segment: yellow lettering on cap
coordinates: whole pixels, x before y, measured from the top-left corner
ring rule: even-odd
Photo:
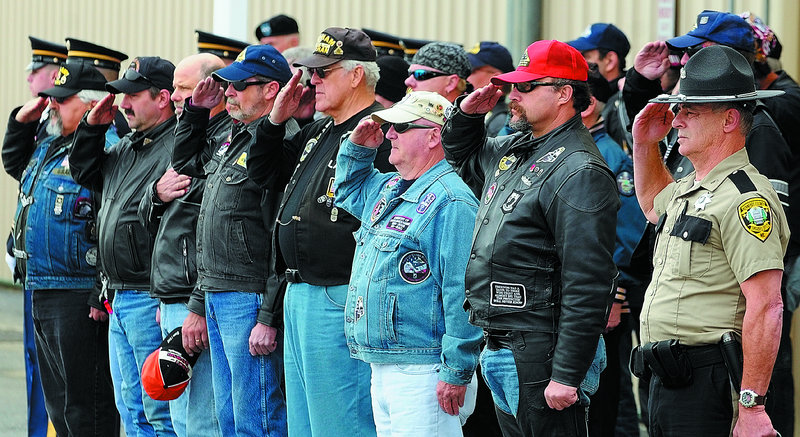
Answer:
[[[325,56],[330,56],[331,48],[338,43],[334,38],[329,35],[323,33],[319,37],[314,53],[321,54]],[[337,55],[342,55],[341,48],[337,47],[337,50],[333,53]],[[338,42],[339,46],[341,45],[341,42]]]
[[[58,75],[54,81],[54,85],[57,86],[63,85],[65,84],[70,73],[63,65],[59,69]]]
[[[480,49],[480,43],[476,43],[469,51],[468,53],[475,54],[479,53]]]

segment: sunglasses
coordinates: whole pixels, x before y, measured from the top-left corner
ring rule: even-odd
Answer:
[[[403,133],[411,129],[433,129],[435,126],[431,126],[406,122],[404,123],[386,123],[393,127],[397,133]]]
[[[530,81],[526,82],[514,83],[513,86],[515,89],[521,93],[528,93],[532,91],[538,86],[558,86],[559,84],[552,82],[543,82]]]
[[[441,72],[432,71],[430,70],[418,69],[411,72],[409,72],[409,76],[413,76],[415,80],[420,81],[425,81],[431,79],[435,77],[444,76],[449,76],[449,74]]]
[[[50,101],[54,101],[58,104],[63,104],[74,96],[75,95],[70,95],[72,96],[60,97],[49,96]]]
[[[266,84],[270,82],[264,81],[250,81],[252,82],[244,81],[228,81],[227,84],[231,85],[236,91],[241,92],[245,91],[246,88],[250,86]]]
[[[147,77],[141,74],[137,71],[131,68],[125,71],[124,77],[125,79],[133,82],[141,80],[147,83],[152,86],[155,86]]]
[[[702,49],[711,45],[715,45],[716,44],[705,45],[710,43],[709,42],[703,42],[705,43],[696,44],[698,45],[688,47],[684,50],[687,55],[691,58],[691,57]]]
[[[320,79],[324,79],[329,72],[339,69],[340,69],[344,68],[340,66],[336,67],[332,67],[328,68],[322,67],[309,68],[308,71],[313,74],[316,74]]]

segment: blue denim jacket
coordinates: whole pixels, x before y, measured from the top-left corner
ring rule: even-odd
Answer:
[[[346,139],[340,147],[335,180],[335,204],[361,220],[361,226],[355,234],[356,248],[345,310],[345,333],[351,356],[370,363],[392,363],[415,364],[441,363],[440,380],[455,385],[466,385],[470,380],[478,361],[482,330],[468,323],[468,315],[463,308],[465,271],[470,251],[472,230],[477,210],[477,199],[444,159],[420,176],[403,194],[399,192],[404,182],[397,173],[383,174],[373,168],[375,150],[355,145]]]
[[[20,194],[15,217],[15,226],[24,226],[24,251],[27,255],[25,288],[30,290],[45,289],[90,289],[94,287],[96,279],[97,247],[96,237],[90,242],[90,218],[96,217],[91,192],[74,181],[70,174],[68,151],[73,139],[66,140],[47,156],[51,143],[60,137],[51,136],[39,142],[30,161],[21,178]],[[120,141],[115,129],[110,128],[106,134],[106,149]],[[23,203],[30,203],[25,217],[21,217]],[[15,234],[21,231],[15,228]]]

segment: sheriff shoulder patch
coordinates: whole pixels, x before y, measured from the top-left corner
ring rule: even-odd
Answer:
[[[766,199],[759,197],[746,200],[738,206],[738,213],[740,222],[747,232],[763,242],[768,238],[772,230],[771,215],[771,209]]]

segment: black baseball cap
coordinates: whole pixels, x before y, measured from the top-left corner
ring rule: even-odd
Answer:
[[[368,35],[361,30],[357,29],[336,27],[330,27],[322,32],[319,37],[313,54],[294,63],[295,67],[302,66],[312,68],[323,67],[331,65],[342,60],[376,61],[377,53]]]
[[[153,57],[139,57],[135,58],[126,71],[121,79],[110,82],[106,84],[106,90],[114,94],[134,94],[152,87],[169,90],[170,94],[174,90],[172,84],[175,66],[169,61],[155,56]]]
[[[278,36],[299,33],[298,25],[295,19],[283,14],[279,14],[265,21],[258,26],[255,31],[256,38],[260,40],[261,38],[271,36]]]
[[[54,81],[54,86],[39,93],[39,97],[54,97],[58,98],[71,96],[76,94],[82,90],[96,90],[105,91],[106,79],[98,70],[90,65],[82,63],[76,64],[64,64],[60,66],[58,74]]]

